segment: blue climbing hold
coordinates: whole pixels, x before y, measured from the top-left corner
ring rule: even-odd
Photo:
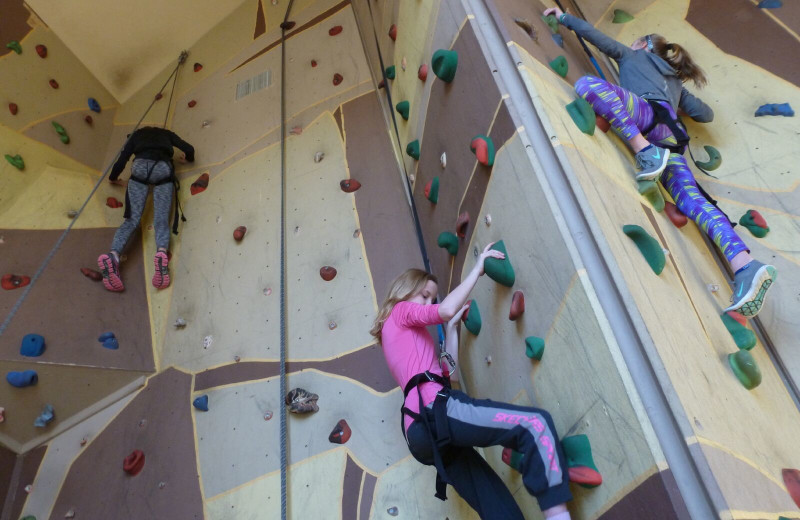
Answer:
[[[204,395],[197,397],[193,402],[193,406],[197,409],[203,411],[209,411],[208,404],[208,395]]]
[[[103,342],[111,338],[115,338],[115,334],[112,332],[105,332],[98,337],[98,342]]]
[[[777,116],[792,117],[794,116],[794,112],[789,103],[782,103],[780,104],[765,104],[759,107],[755,113],[755,117],[768,116]]]
[[[46,404],[43,410],[40,415],[36,418],[33,426],[43,428],[50,422],[54,419],[54,409],[52,405]]]
[[[553,40],[558,46],[562,48],[564,47],[564,43],[563,38],[561,34],[551,34],[551,36]]]
[[[90,109],[91,110],[97,113],[101,113],[101,109],[100,105],[96,99],[90,97],[89,99],[88,97],[88,105]]]
[[[103,347],[115,350],[119,348],[119,343],[113,332],[106,332],[98,337],[98,341],[102,343]]]
[[[43,337],[38,334],[27,334],[22,341],[20,352],[21,356],[32,357],[36,357],[41,356],[45,349],[45,342]]]
[[[12,371],[7,374],[7,379],[8,383],[15,387],[20,388],[35,385],[38,380],[38,376],[35,370],[25,370],[27,371],[18,372]]]
[[[782,7],[783,4],[781,0],[762,0],[758,3],[757,7],[764,9],[774,9]]]

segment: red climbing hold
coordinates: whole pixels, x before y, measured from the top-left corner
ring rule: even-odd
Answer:
[[[428,70],[428,66],[427,64],[423,64],[419,67],[418,72],[418,77],[421,81],[425,82],[427,78]]]
[[[800,471],[796,469],[790,469],[786,468],[782,470],[782,476],[788,492],[792,499],[799,508],[800,506]]]
[[[748,210],[753,223],[757,226],[761,228],[769,228],[765,219],[757,210],[752,209]]]
[[[54,79],[50,79],[49,81],[49,85],[54,89],[58,89],[59,87],[59,86],[58,82]]]
[[[465,311],[462,316],[462,322],[464,322],[466,323],[470,309],[470,307],[472,300],[470,300],[466,302],[467,309]]]
[[[192,107],[196,106],[197,103],[196,100],[192,100],[188,102],[188,107],[192,108]]]
[[[378,83],[378,89],[383,89],[385,86],[385,82],[386,81],[382,80]]]
[[[728,311],[727,314],[745,328],[747,325],[747,318],[743,315],[736,311]]]
[[[337,73],[335,73],[333,77],[333,84],[334,86],[338,86],[343,80],[343,76],[341,74]]]
[[[688,221],[687,217],[671,202],[666,201],[664,208],[665,212],[670,220],[676,227],[680,228],[686,225]]]
[[[191,194],[195,195],[204,191],[205,191],[208,186],[209,182],[209,174],[206,172],[201,175],[195,182],[191,184],[190,189]]]
[[[93,269],[84,267],[80,269],[81,273],[88,278],[94,281],[99,281],[103,279],[101,273]]]
[[[524,295],[522,291],[517,290],[513,293],[511,306],[509,316],[509,320],[515,321],[524,313],[525,309],[525,304]]]
[[[388,34],[390,38],[394,41],[396,41],[397,35],[397,28],[395,24],[392,24],[389,30]]]
[[[90,125],[94,124],[93,123],[93,119],[91,115],[86,115],[84,118],[85,122]]]
[[[39,44],[35,46],[35,49],[38,55],[42,58],[46,58],[47,56],[47,48],[44,44]]]
[[[352,193],[358,190],[361,186],[360,182],[354,179],[347,179],[340,181],[340,187],[344,192],[348,193]]]
[[[123,206],[123,203],[114,197],[108,197],[106,203],[107,206],[114,209],[119,208]]]
[[[467,229],[470,221],[470,217],[468,212],[464,211],[458,217],[456,223],[456,235],[460,238],[465,238]]]
[[[320,275],[322,279],[326,281],[330,281],[334,279],[337,274],[337,270],[331,266],[323,266],[320,270]]]
[[[244,237],[248,229],[244,226],[239,226],[234,230],[233,234],[233,238],[238,242],[240,242]]]
[[[161,92],[160,92],[155,95],[155,100],[159,100],[162,99],[163,96]]]
[[[9,103],[8,107],[10,112],[12,115],[16,115],[18,112],[18,108],[17,104],[13,103]]]
[[[145,461],[145,457],[144,453],[140,450],[135,450],[125,458],[123,463],[123,467],[124,471],[132,476],[136,476],[143,468]]]
[[[341,33],[343,29],[343,27],[339,25],[332,27],[329,31],[329,35],[331,36],[335,36]]]
[[[280,24],[280,28],[287,31],[292,29],[296,24],[296,22],[292,21],[287,21]]]
[[[604,118],[598,115],[596,115],[596,127],[600,129],[602,132],[607,133],[610,128],[610,123]]]
[[[312,67],[316,67],[317,65],[317,61],[312,59],[311,61],[311,65]]]
[[[19,288],[26,286],[30,283],[30,277],[22,275],[6,274],[0,278],[0,285],[3,289],[7,290],[11,290]]]
[[[583,466],[568,467],[569,481],[583,486],[596,487],[602,484],[603,480],[601,474],[590,467]]]
[[[352,433],[350,428],[346,421],[342,418],[337,424],[330,434],[329,436],[329,440],[331,443],[342,444],[346,443],[350,438]]]
[[[193,68],[194,72],[198,72],[203,69],[203,65],[197,62],[195,62]]]

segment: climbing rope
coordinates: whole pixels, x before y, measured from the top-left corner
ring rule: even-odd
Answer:
[[[53,247],[46,256],[44,260],[32,277],[30,283],[16,302],[3,322],[0,326],[0,336],[1,338],[21,306],[50,262],[61,246],[68,234],[99,187],[108,174],[111,168],[118,158],[122,150],[128,142],[131,136],[139,127],[156,101],[154,98],[127,138],[125,142],[113,159],[108,165],[97,181],[90,193],[70,223],[58,239]],[[177,73],[180,67],[185,61],[188,54],[183,51],[175,68],[160,89],[159,95],[170,81],[174,78],[177,83]],[[169,113],[169,105],[166,112]]]

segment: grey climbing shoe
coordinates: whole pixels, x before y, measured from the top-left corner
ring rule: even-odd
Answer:
[[[777,278],[777,271],[774,266],[761,263],[756,260],[753,260],[735,275],[733,293],[731,300],[733,304],[724,311],[736,311],[748,318],[756,316],[762,308],[768,290]]]
[[[668,150],[653,145],[650,149],[641,151],[635,154],[635,158],[638,171],[636,174],[636,181],[652,180],[654,181],[658,179],[665,168],[669,159],[670,153]]]

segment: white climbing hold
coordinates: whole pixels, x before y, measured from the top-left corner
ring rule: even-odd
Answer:
[[[78,213],[77,211],[73,209],[68,211],[67,214],[68,217],[74,219],[76,216],[77,218]]]
[[[413,184],[414,184],[415,180],[415,175],[413,174],[409,174],[408,177],[410,183]]]
[[[179,319],[178,317],[172,325],[176,328],[184,328],[187,324],[187,323],[184,319],[179,317]]]
[[[234,360],[236,363],[240,362],[241,359],[240,356],[236,355],[235,357],[234,355]]]
[[[271,0],[272,5],[276,5],[278,4],[278,0]]]
[[[404,72],[406,69],[407,65],[407,61],[406,57],[403,57],[401,61],[401,68]]]
[[[32,486],[33,485],[29,484],[24,487],[24,491],[29,494],[32,492]]]
[[[314,156],[314,162],[317,163],[321,162],[323,159],[325,155],[324,152],[316,152]]]
[[[203,120],[201,124],[203,128],[210,126],[211,122],[208,120]]]
[[[387,513],[391,516],[397,516],[399,513],[398,508],[394,506],[387,509]]]
[[[166,485],[167,484],[163,481],[161,481],[160,483],[159,481],[158,488],[160,489],[164,489]]]
[[[477,246],[476,245],[473,249],[473,255],[476,257],[478,257],[479,253]]]
[[[87,437],[83,437],[80,442],[80,446],[83,447],[87,444],[88,440],[88,438]]]
[[[64,517],[68,519],[71,519],[75,517],[75,513],[73,509],[69,509],[71,510],[68,510]]]
[[[211,345],[213,342],[213,337],[210,335],[204,337],[203,343],[204,349],[208,349]]]
[[[271,288],[265,288],[263,292],[265,296],[267,296],[271,295],[272,291]]]
[[[330,321],[328,325],[329,330],[333,330],[337,328],[337,325],[335,321]]]
[[[720,286],[717,284],[713,284],[709,283],[711,284],[707,284],[707,288],[709,291],[710,292],[715,293],[719,291],[720,290]]]
[[[487,227],[491,225],[492,219],[491,215],[489,214],[488,214],[484,217],[484,221]]]
[[[273,416],[273,412],[269,411],[266,411],[264,414],[264,420],[266,421],[270,420]]]
[[[222,222],[222,218],[221,216],[217,216],[216,219],[216,223],[219,224]]]
[[[485,359],[486,363],[490,365],[492,363],[492,359],[491,356],[486,356]]]
[[[360,229],[356,229],[353,234],[353,238],[357,238],[359,237],[361,233]]]
[[[440,160],[441,166],[443,169],[446,168],[446,152],[443,152],[441,156],[440,155]]]

